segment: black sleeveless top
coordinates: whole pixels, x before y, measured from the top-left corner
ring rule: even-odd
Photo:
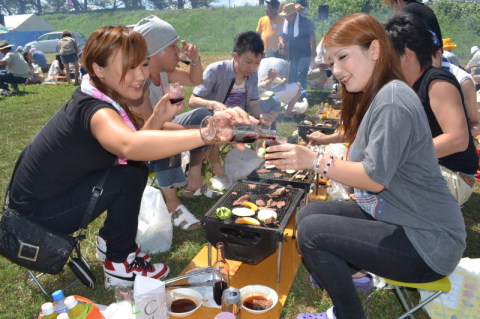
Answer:
[[[432,137],[435,137],[443,133],[443,132],[431,108],[428,92],[429,86],[432,81],[437,80],[446,81],[454,85],[457,89],[461,96],[464,113],[468,124],[468,117],[464,103],[464,100],[460,85],[454,76],[450,72],[438,68],[430,67],[425,71],[415,83],[413,87],[420,99],[426,113],[432,135]],[[439,158],[439,164],[444,166],[449,169],[467,174],[475,174],[478,167],[478,158],[472,135],[470,132],[470,127],[468,127],[469,142],[466,150],[464,151],[455,153],[441,158]]]

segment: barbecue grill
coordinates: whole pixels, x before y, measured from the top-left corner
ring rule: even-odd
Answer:
[[[306,135],[310,134],[316,131],[320,131],[325,134],[333,134],[337,128],[339,124],[339,119],[327,119],[311,118],[307,118],[298,125],[298,133],[301,138],[306,142],[308,142]],[[312,125],[305,124],[306,119],[312,123]]]
[[[282,241],[285,228],[304,195],[303,189],[284,186],[289,191],[281,196],[273,200],[275,201],[285,201],[285,206],[276,209],[277,219],[279,223],[278,227],[257,226],[234,223],[237,216],[233,215],[227,220],[220,220],[216,215],[216,209],[220,207],[226,207],[234,209],[233,202],[243,195],[248,194],[251,196],[250,203],[260,199],[266,202],[270,198],[265,194],[270,194],[274,192],[270,184],[243,180],[236,183],[230,188],[204,216],[203,220],[205,227],[207,240],[209,243],[209,256],[210,254],[211,245],[215,246],[220,241],[225,243],[225,254],[227,259],[241,261],[250,264],[256,264],[275,252],[279,247],[279,257],[277,261],[277,281],[279,281]]]
[[[249,174],[246,179],[271,184],[276,183],[285,186],[291,186],[291,187],[304,189],[306,194],[308,194],[312,182],[315,174],[314,174],[308,170],[304,170],[294,174],[289,174],[277,168],[268,168],[268,172],[258,171],[266,168],[263,162],[260,166]]]

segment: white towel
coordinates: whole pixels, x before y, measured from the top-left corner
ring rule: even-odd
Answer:
[[[298,37],[299,33],[299,14],[297,11],[296,16],[296,18],[294,24],[294,28],[293,37]],[[284,23],[283,28],[283,32],[284,34],[288,34],[288,26],[289,22],[288,21],[284,21],[287,23]]]

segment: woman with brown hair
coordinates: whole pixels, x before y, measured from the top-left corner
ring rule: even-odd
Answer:
[[[92,189],[108,171],[102,193],[94,210],[92,221],[107,209],[107,217],[99,233],[107,242],[106,258],[104,262],[105,287],[131,285],[136,276],[145,276],[157,279],[167,275],[170,269],[162,263],[151,264],[149,257],[140,251],[135,242],[140,204],[148,173],[143,161],[159,159],[204,145],[207,141],[203,141],[198,129],[173,131],[159,130],[141,131],[142,121],[135,117],[126,102],[143,98],[145,84],[150,72],[145,37],[130,28],[119,26],[105,26],[95,30],[87,41],[82,62],[89,74],[73,94],[71,100],[66,103],[41,130],[27,147],[14,175],[10,195],[10,206],[22,214],[27,215],[38,223],[54,231],[66,234],[76,231],[89,203]],[[160,121],[169,119],[183,106],[169,103],[169,93],[159,101],[156,107],[162,110]],[[247,114],[238,108],[220,112],[215,115],[229,118],[231,123],[251,123]]]
[[[390,279],[407,282],[427,282],[439,279],[452,272],[461,258],[465,245],[465,227],[461,211],[440,173],[425,113],[417,96],[403,81],[398,58],[383,26],[368,14],[352,14],[336,22],[325,36],[324,43],[333,72],[341,84],[343,108],[342,119],[345,129],[337,138],[350,142],[347,160],[325,153],[315,152],[303,146],[290,144],[272,146],[267,149],[266,164],[282,169],[299,169],[312,168],[315,172],[353,188],[355,201],[314,202],[303,208],[297,216],[298,234],[298,245],[306,265],[329,294],[334,306],[325,312],[317,314],[301,314],[296,318],[365,319],[361,301],[356,292],[351,276],[363,270]],[[309,137],[313,143],[319,143],[315,136]]]

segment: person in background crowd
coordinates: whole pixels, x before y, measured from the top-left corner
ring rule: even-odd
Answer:
[[[322,314],[298,314],[297,319],[319,318],[326,319],[365,319],[362,302],[356,292],[352,275],[364,270],[397,281],[421,283],[437,280],[451,273],[459,262],[466,245],[466,231],[461,211],[440,173],[426,114],[417,95],[403,80],[399,60],[383,26],[370,15],[357,13],[345,17],[336,22],[325,35],[324,46],[335,77],[340,81],[343,106],[341,118],[345,129],[332,142],[346,141],[350,143],[347,161],[327,153],[316,152],[304,146],[288,144],[267,147],[266,165],[274,165],[280,169],[312,169],[319,174],[353,188],[355,195],[355,201],[323,201],[307,204],[297,215],[298,243],[304,262],[330,296],[334,306]],[[313,144],[324,143],[313,134],[308,136]]]
[[[18,53],[23,54],[24,53],[24,49],[23,46],[18,46],[16,50]]]
[[[30,50],[30,53],[32,57],[34,63],[39,66],[41,67],[42,71],[45,69],[45,71],[48,71],[48,63],[46,58],[43,52],[38,50],[34,47],[33,46]]]
[[[434,60],[438,65],[441,61],[441,58],[443,51],[441,42],[443,38],[439,24],[435,14],[431,8],[424,4],[420,1],[414,0],[382,0],[384,4],[392,7],[396,11],[401,11],[409,13],[414,15],[426,23],[430,31],[432,31],[436,36],[434,44],[435,48]]]
[[[261,61],[264,48],[263,43],[258,33],[251,31],[247,31],[239,34],[235,37],[233,51],[232,55],[234,59],[216,62],[209,65],[204,71],[202,84],[195,87],[189,101],[190,107],[195,108],[203,107],[214,112],[225,110],[232,107],[239,106],[261,122],[264,125],[269,126],[276,120],[272,114],[263,112],[259,104],[258,81],[257,71]],[[217,189],[223,190],[229,187],[231,183],[220,162],[218,147],[209,152],[208,157],[215,175],[211,180],[213,185],[217,185]]]
[[[480,66],[480,49],[478,46],[474,46],[472,47],[471,48],[471,54],[473,55],[469,62],[467,63],[466,70],[469,71],[474,71],[471,69],[475,68],[479,68]]]
[[[477,136],[480,132],[480,126],[475,85],[475,81],[473,76],[460,67],[450,63],[445,57],[442,57],[442,64],[438,65],[436,60],[431,64],[435,67],[440,67],[448,71],[454,75],[461,87],[462,92],[465,106],[467,111],[467,118],[471,133],[473,137]]]
[[[302,88],[300,83],[288,83],[288,77],[289,65],[286,60],[278,58],[271,57],[262,59],[258,70],[259,86],[259,91],[262,92],[269,91],[273,92],[276,98],[286,105],[285,116],[287,118],[293,118],[294,114],[293,112],[295,105],[299,100],[302,93]],[[260,105],[262,105],[262,100],[260,100]]]
[[[310,66],[309,72],[307,78],[310,82],[320,85],[325,89],[325,86],[328,85],[327,81],[331,80],[330,84],[333,82],[332,75],[329,64],[325,61],[325,54],[323,44],[323,37],[317,46],[316,51],[316,55],[314,61],[314,66]],[[329,87],[326,88],[329,89]]]
[[[38,84],[42,83],[44,79],[42,75],[40,74],[41,70],[39,66],[37,66],[37,70],[35,67],[33,63],[33,59],[30,53],[31,52],[25,52],[24,51],[23,56],[25,60],[28,64],[30,69],[29,74],[29,76],[26,83],[29,84]]]
[[[260,35],[262,39],[264,46],[265,57],[280,57],[284,54],[279,49],[279,35],[283,27],[284,19],[278,15],[280,4],[278,0],[273,0],[269,1],[265,1],[266,5],[266,16],[261,17],[258,22],[256,30]]]
[[[437,50],[433,43],[431,34],[424,22],[413,15],[405,12],[398,12],[386,23],[385,27],[393,43],[394,47],[401,62],[402,72],[407,84],[412,87],[419,97],[426,113],[441,171],[446,180],[451,192],[457,199],[459,205],[465,203],[471,195],[475,181],[474,176],[478,166],[478,157],[468,123],[468,118],[460,85],[454,76],[448,71],[432,66],[432,56]]]
[[[60,54],[62,62],[65,67],[65,72],[68,84],[70,81],[70,63],[74,64],[74,77],[75,85],[79,85],[79,71],[78,54],[80,53],[80,49],[76,41],[72,36],[71,32],[68,30],[64,30],[62,33],[62,37],[59,41],[57,47],[57,52]]]
[[[182,85],[193,86],[200,84],[202,80],[203,69],[201,63],[201,58],[197,47],[184,41],[180,41],[176,31],[170,24],[155,16],[150,16],[139,21],[133,29],[140,33],[146,38],[151,71],[147,84],[145,97],[150,97],[144,101],[142,109],[142,117],[148,118],[155,111],[153,108],[164,95],[168,93],[170,83],[178,83]],[[165,198],[167,208],[172,215],[172,219],[175,226],[179,226],[183,231],[192,230],[201,226],[200,222],[182,203],[177,194],[178,188],[184,187],[180,194],[184,197],[190,197],[204,195],[210,198],[219,194],[213,191],[203,184],[202,173],[202,165],[205,154],[206,148],[202,147],[190,151],[189,171],[187,179],[181,165],[181,154],[151,162],[156,177],[157,183],[160,187]],[[198,126],[203,118],[212,114],[207,110],[201,108],[182,113],[171,122],[164,124],[165,129],[181,129],[187,126]],[[178,43],[182,44],[183,58],[188,59],[190,63],[187,71],[178,67],[180,51],[178,47]]]
[[[294,3],[302,6],[302,7],[299,11],[300,14],[306,17],[308,17],[309,11],[309,6],[307,0],[298,0]]]
[[[302,88],[307,89],[307,77],[310,61],[315,58],[316,41],[313,24],[308,18],[299,14],[299,10],[302,8],[301,5],[292,3],[286,3],[279,15],[285,17],[285,21],[282,32],[280,35],[280,46],[285,48],[287,53],[287,59],[290,63],[289,78],[290,83],[300,82]]]
[[[129,105],[128,101],[142,99],[150,70],[147,55],[147,45],[143,36],[131,28],[123,26],[105,26],[94,30],[87,41],[83,58],[84,65],[88,73],[69,101],[45,125],[26,148],[13,177],[9,201],[12,208],[28,216],[44,227],[59,233],[70,234],[77,230],[90,201],[92,189],[104,177],[103,191],[94,209],[92,221],[107,210],[105,222],[99,232],[107,242],[103,266],[106,288],[117,286],[132,286],[136,276],[144,276],[157,279],[167,276],[170,267],[162,263],[150,263],[150,257],[141,251],[135,242],[141,198],[147,181],[148,171],[143,162],[166,157],[213,142],[202,138],[199,129],[187,130],[140,130],[144,122],[130,110],[136,107]],[[238,107],[214,115],[229,119],[231,125],[257,123]],[[169,102],[169,95],[165,94],[156,107],[162,110],[157,118],[161,122],[172,117],[182,107]]]
[[[17,52],[12,50],[13,45],[9,44],[8,40],[2,40],[0,43],[0,51],[4,56],[0,61],[0,66],[6,66],[6,70],[1,72],[0,73],[0,89],[2,89],[1,95],[10,96],[15,94],[15,92],[18,92],[18,83],[26,83],[30,69],[27,63],[21,54]],[[12,86],[12,90],[9,89],[8,84],[9,82]]]
[[[450,37],[442,40],[443,48],[443,57],[445,57],[449,62],[450,63],[458,67],[460,64],[458,57],[452,52],[457,46]]]
[[[55,56],[55,60],[53,60],[51,64],[49,69],[48,74],[46,81],[49,82],[53,82],[57,80],[56,77],[59,76],[65,76],[65,71],[64,66],[61,60],[60,54],[56,54]]]
[[[469,62],[468,63],[466,67],[467,72],[470,72],[474,79],[476,84],[476,90],[480,90],[480,48],[477,46],[473,46],[471,49],[471,53],[473,56]]]

